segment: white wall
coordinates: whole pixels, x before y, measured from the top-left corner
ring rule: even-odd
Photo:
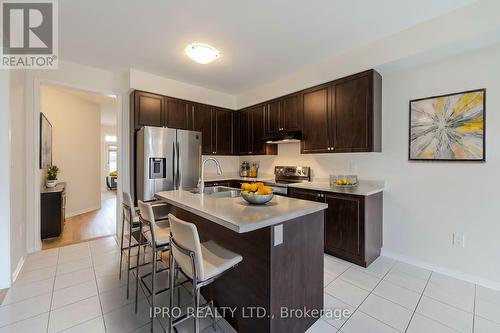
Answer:
[[[14,280],[22,267],[26,254],[26,211],[25,207],[26,197],[26,162],[26,145],[24,133],[24,129],[26,120],[26,114],[24,110],[24,90],[25,70],[16,70],[11,73],[10,115],[11,141],[11,170],[10,179],[11,205],[10,209],[11,219],[11,228],[10,232],[11,236],[11,270]]]
[[[130,88],[164,95],[188,100],[231,109],[236,109],[236,97],[232,95],[220,92],[206,88],[163,77],[133,69],[130,69]]]
[[[327,178],[330,173],[345,173],[350,171],[352,166],[356,166],[361,179],[387,180],[388,187],[384,194],[384,253],[389,255],[500,289],[500,267],[498,263],[500,251],[499,195],[500,173],[500,65],[500,44],[405,70],[383,73],[383,153],[327,154],[300,155],[300,144],[280,144],[278,156],[260,156],[253,158],[261,162],[260,173],[271,173],[273,165],[306,165],[312,167],[315,178]],[[487,88],[486,108],[487,130],[486,138],[487,148],[487,163],[433,162],[409,162],[407,158],[408,146],[408,101],[417,98],[467,90],[476,88]],[[452,232],[462,233],[466,237],[465,248],[452,247]]]
[[[9,126],[10,118],[10,77],[11,71],[4,70],[0,70],[0,153],[4,158],[0,159],[0,183],[2,190],[0,193],[0,221],[3,221],[0,224],[0,288],[8,288],[11,284],[11,278],[10,223],[10,159],[11,155]]]
[[[52,124],[52,136],[53,164],[58,166],[60,170],[58,179],[66,182],[67,201],[66,216],[70,217],[94,210],[99,209],[101,204],[101,106],[78,97],[65,90],[59,89],[53,86],[42,85],[41,92],[41,110]]]
[[[215,157],[219,162],[223,172],[223,174],[229,174],[233,176],[238,173],[239,169],[240,161],[240,157],[236,156],[222,156],[206,155],[202,155],[202,161],[209,157]],[[205,169],[205,175],[216,175],[217,172],[215,164],[211,162],[207,162]]]

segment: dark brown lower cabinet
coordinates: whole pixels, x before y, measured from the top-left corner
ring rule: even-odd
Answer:
[[[380,255],[380,251],[382,247],[383,219],[383,193],[381,192],[368,196],[354,195],[330,192],[323,192],[308,190],[289,188],[289,196],[295,198],[306,200],[324,202],[328,204],[328,208],[325,212],[325,253],[338,257],[364,267],[368,266]]]
[[[58,237],[62,234],[65,218],[65,203],[66,199],[65,184],[62,183],[53,188],[46,188],[41,193],[41,204],[40,208],[41,212],[41,239],[46,239]]]

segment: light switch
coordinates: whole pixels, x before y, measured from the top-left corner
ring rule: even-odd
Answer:
[[[283,225],[281,224],[279,225],[274,226],[274,247],[283,243]]]

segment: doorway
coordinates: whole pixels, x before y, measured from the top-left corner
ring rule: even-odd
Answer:
[[[118,102],[116,97],[104,94],[52,84],[40,84],[40,110],[52,125],[52,165],[59,167],[58,183],[64,186],[65,201],[60,231],[46,236],[42,233],[42,249],[55,248],[116,234],[116,210],[118,175],[118,155],[119,149],[117,137]],[[40,169],[42,200],[40,209],[43,213],[45,180],[47,172],[45,167]],[[42,232],[47,219],[40,220]]]

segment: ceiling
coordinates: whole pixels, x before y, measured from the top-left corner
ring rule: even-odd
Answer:
[[[246,1],[222,0],[203,1],[187,0],[182,1],[156,0],[141,1],[133,0],[67,0],[59,2],[60,57],[65,60],[115,71],[122,71],[133,68],[193,84],[232,94],[237,94],[290,74],[304,67],[321,61],[339,53],[390,35],[473,2],[475,0],[349,0],[282,0],[266,1],[262,0]],[[187,58],[184,53],[185,45],[194,41],[204,42],[212,45],[221,51],[221,58],[210,65],[200,65]]]

